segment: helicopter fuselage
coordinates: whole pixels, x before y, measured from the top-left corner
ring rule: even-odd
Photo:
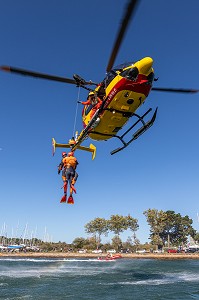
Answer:
[[[100,89],[104,89],[104,92],[102,108],[98,113],[98,117],[92,126],[88,136],[94,140],[106,140],[115,136],[120,129],[126,124],[129,119],[143,103],[151,90],[154,76],[154,72],[152,66],[153,61],[150,57],[146,57],[141,60],[133,64],[131,63],[122,66],[118,66],[109,73],[107,75],[102,84],[95,89],[96,94],[100,92]],[[83,110],[83,123],[84,129],[92,120],[92,107],[87,105]]]

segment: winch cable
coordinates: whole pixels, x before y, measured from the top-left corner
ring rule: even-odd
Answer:
[[[76,109],[74,121],[73,136],[74,137],[75,137],[76,129],[77,116],[78,110],[78,102],[80,98],[80,85],[78,88],[78,94],[77,98]]]

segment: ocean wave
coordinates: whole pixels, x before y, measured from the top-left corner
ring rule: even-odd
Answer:
[[[4,300],[22,300],[25,299],[23,300],[28,299],[33,299],[32,295],[22,295],[24,296],[20,296],[14,297],[4,298]]]
[[[194,273],[188,272],[190,273],[185,272],[183,273],[179,274],[181,275],[178,274],[178,279],[181,281],[190,281],[195,282],[199,281],[199,275],[198,273]]]
[[[0,258],[0,263],[1,261],[6,262],[6,261],[15,262],[34,262],[38,263],[45,262],[49,263],[50,262],[86,262],[95,261],[99,262],[99,260],[97,259],[65,259],[66,258],[60,259],[60,258],[58,259],[54,258],[50,259],[46,258]]]
[[[31,277],[39,278],[44,277],[49,277],[54,276],[52,277],[75,276],[95,276],[95,275],[108,273],[110,274],[115,272],[115,268],[112,268],[113,264],[102,263],[95,259],[90,260],[86,260],[86,266],[85,264],[85,260],[76,259],[62,260],[64,259],[58,260],[36,260],[32,259],[23,261],[17,260],[18,264],[12,263],[13,261],[12,259],[8,261],[7,260],[8,264],[3,262],[0,267],[0,277],[24,278]],[[38,264],[39,261],[42,264]]]
[[[0,287],[3,287],[8,286],[8,283],[0,283]]]
[[[125,285],[156,285],[169,284],[173,283],[173,280],[163,279],[149,279],[147,280],[131,281],[123,282],[119,282],[116,284]]]
[[[199,282],[199,274],[185,272],[180,274],[178,273],[173,273],[167,274],[164,276],[159,276],[162,278],[150,279],[151,278],[147,279],[139,280],[125,281],[119,282],[116,284],[125,285],[159,285],[176,284],[176,282]],[[113,284],[115,284],[114,282]]]

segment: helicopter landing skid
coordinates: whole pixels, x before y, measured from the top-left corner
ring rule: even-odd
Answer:
[[[125,131],[123,135],[119,136],[115,135],[114,137],[118,138],[123,144],[123,146],[112,151],[111,150],[111,155],[112,155],[122,150],[139,137],[150,128],[153,124],[156,118],[157,112],[157,107],[152,117],[149,121],[145,122],[144,119],[144,118],[152,109],[150,108],[144,115],[140,116],[136,114],[134,114],[132,115],[138,117],[138,119],[129,129]],[[130,132],[140,121],[143,125],[143,126],[138,129],[133,135],[131,139],[127,142],[124,141],[124,136],[125,138],[126,134]]]

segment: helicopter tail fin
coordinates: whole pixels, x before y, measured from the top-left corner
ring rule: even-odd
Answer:
[[[96,155],[96,147],[92,144],[91,143],[89,147],[81,146],[78,145],[76,148],[77,149],[87,151],[92,153],[92,160],[94,160]]]
[[[54,138],[52,138],[52,150],[53,156],[54,156],[56,148],[58,147],[63,148],[71,148],[71,145],[69,144],[60,144],[56,142]]]
[[[87,151],[92,153],[92,160],[94,160],[96,155],[96,147],[92,144],[91,143],[89,147],[87,147],[79,145],[74,145],[73,147],[69,144],[61,144],[56,142],[54,138],[52,138],[52,150],[53,156],[54,156],[56,148],[58,147],[61,148],[70,148],[71,150],[75,150],[77,149]]]

